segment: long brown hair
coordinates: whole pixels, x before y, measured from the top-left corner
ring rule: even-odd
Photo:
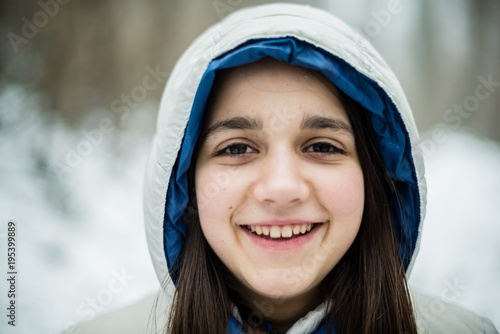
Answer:
[[[359,160],[363,171],[365,186],[365,206],[361,225],[358,233],[352,245],[343,257],[320,284],[320,292],[330,307],[324,322],[331,333],[334,327],[337,333],[417,333],[416,325],[405,273],[391,220],[390,209],[390,199],[394,190],[377,146],[375,136],[367,110],[339,90],[335,90],[345,109],[354,132]],[[193,189],[194,181],[194,166],[191,166],[189,179],[190,201],[184,217],[187,223],[187,236],[173,268],[172,273],[176,280],[176,289],[167,326],[167,333],[183,334],[194,333],[224,334],[228,323],[231,305],[236,305],[241,316],[245,333],[259,332],[264,329],[263,324],[251,320],[257,313],[238,302],[239,298],[233,287],[238,282],[212,250],[202,232],[196,208],[196,201]],[[332,85],[321,73],[315,71],[314,76],[319,76]],[[214,90],[221,76],[218,72]],[[196,150],[192,156],[196,157]]]

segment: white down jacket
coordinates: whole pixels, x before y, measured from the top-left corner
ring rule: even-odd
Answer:
[[[207,30],[193,42],[181,57],[171,73],[160,104],[156,133],[147,168],[144,195],[144,207],[147,238],[152,261],[160,283],[170,280],[169,270],[183,243],[186,227],[182,214],[187,204],[187,172],[191,163],[191,157],[199,132],[205,104],[213,82],[216,70],[251,63],[268,56],[300,66],[319,70],[339,88],[371,112],[371,119],[385,164],[403,202],[402,210],[395,205],[392,213],[400,251],[407,273],[411,271],[418,249],[426,204],[426,188],[423,159],[419,144],[419,138],[410,107],[398,81],[383,59],[363,37],[335,17],[325,12],[308,6],[285,4],[271,4],[238,10]],[[429,314],[427,306],[433,300],[417,294],[415,300],[419,331],[426,333],[497,333],[490,322],[471,313],[451,305],[438,318]],[[151,300],[146,300],[142,304],[105,316],[86,327],[88,332],[125,333],[142,332],[147,319],[127,316],[126,314],[147,314],[149,310],[139,309],[151,304]],[[324,314],[320,307],[295,324],[287,333],[325,333],[318,327]],[[232,316],[227,332],[236,332],[237,322]],[[166,292],[167,305],[172,291]]]

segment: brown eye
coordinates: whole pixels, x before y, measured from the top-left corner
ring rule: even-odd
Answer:
[[[345,154],[345,151],[331,144],[323,142],[320,142],[312,144],[305,149],[305,152],[317,153],[324,154]]]
[[[226,147],[218,152],[217,155],[225,155],[232,156],[241,155],[249,153],[254,153],[257,151],[245,144],[239,143],[235,144],[233,144]]]

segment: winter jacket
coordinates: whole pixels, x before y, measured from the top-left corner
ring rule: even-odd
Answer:
[[[296,65],[320,71],[341,90],[369,111],[379,148],[389,174],[393,180],[403,208],[393,204],[392,217],[402,260],[407,273],[411,272],[418,250],[426,205],[426,187],[422,152],[419,146],[419,138],[410,107],[398,81],[383,59],[362,36],[335,17],[323,11],[308,6],[285,4],[271,4],[239,10],[208,29],[191,44],[174,67],[162,96],[153,146],[147,167],[144,194],[144,207],[147,238],[152,261],[160,283],[170,280],[169,269],[180,250],[186,233],[186,224],[182,215],[188,203],[187,172],[192,163],[193,149],[199,134],[204,108],[217,70],[251,63],[268,56]],[[445,310],[438,318],[428,312],[428,305],[434,300],[415,293],[417,324],[421,333],[497,333],[490,322],[458,307],[446,304]],[[326,333],[320,325],[324,315],[324,308],[321,304],[317,309],[298,321],[287,333]],[[132,307],[110,314],[87,326],[87,331],[94,333],[113,333],[116,328],[112,317],[127,319],[126,313],[137,314],[137,308]],[[141,318],[115,332],[125,333],[143,328],[146,320]],[[232,313],[228,326],[228,333],[236,333],[240,327],[237,313]],[[172,291],[164,293],[168,305]],[[150,305],[151,300],[145,300],[142,305]]]

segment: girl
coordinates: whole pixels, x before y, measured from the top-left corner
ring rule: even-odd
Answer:
[[[188,225],[186,240],[171,271],[177,282],[177,291],[169,325],[173,333],[206,330],[211,333],[223,333],[229,316],[221,312],[215,317],[211,309],[230,309],[235,304],[234,316],[242,322],[246,332],[266,325],[279,333],[284,333],[312,309],[326,318],[325,328],[331,332],[334,327],[340,332],[389,332],[393,330],[415,332],[415,323],[405,283],[404,271],[390,222],[389,205],[390,189],[378,150],[371,144],[375,138],[365,111],[339,91],[319,72],[265,58],[257,62],[218,72],[206,110],[206,119],[193,157],[195,161],[188,174],[188,191],[194,187],[195,192],[187,206],[196,206],[191,215],[185,217]],[[212,182],[219,176],[228,180],[218,185]],[[194,322],[190,315],[202,315]]]
[[[409,105],[396,78],[375,50],[359,35],[334,17],[320,10],[298,5],[272,4],[238,11],[209,29],[196,40],[180,59],[170,77],[161,102],[157,131],[147,170],[145,189],[145,217],[150,251],[157,274],[166,291],[173,291],[165,332],[177,333],[417,333],[417,326],[432,326],[416,318],[406,281],[417,253],[422,220],[425,214],[425,193],[424,167],[417,132]]]

